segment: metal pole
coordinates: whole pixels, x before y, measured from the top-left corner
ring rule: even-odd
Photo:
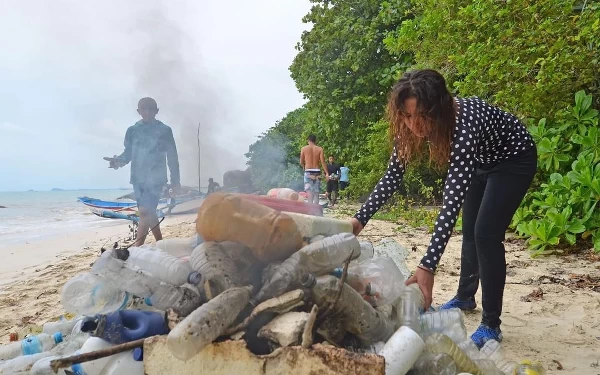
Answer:
[[[201,124],[199,121],[198,126],[197,134],[198,150],[198,180],[199,184],[198,188],[199,190],[199,194],[201,191],[201,172],[200,174],[201,168],[201,157],[200,150],[201,152],[200,143],[200,132]]]

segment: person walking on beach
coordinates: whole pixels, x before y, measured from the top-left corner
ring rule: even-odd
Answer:
[[[373,215],[398,188],[407,165],[429,153],[430,162],[436,166],[449,169],[444,186],[442,207],[436,221],[432,238],[418,267],[405,284],[417,283],[425,298],[425,308],[431,306],[435,272],[462,207],[463,211],[462,231],[463,235],[460,278],[456,296],[439,308],[443,309],[456,308],[471,310],[476,308],[475,294],[481,281],[483,310],[481,324],[470,338],[480,347],[491,338],[501,342],[500,319],[506,275],[506,267],[504,241],[506,231],[514,214],[528,190],[536,172],[537,154],[535,143],[522,122],[512,115],[477,98],[454,98],[448,90],[444,78],[437,71],[425,69],[406,72],[393,88],[388,103],[391,140],[394,146],[386,173],[378,183],[368,199],[351,220],[355,235],[359,233]]]
[[[327,181],[327,197],[330,203],[330,208],[334,208],[337,201],[338,194],[339,188],[339,184],[340,166],[336,163],[333,155],[328,156],[327,171],[329,175]]]
[[[140,218],[135,246],[140,246],[144,244],[148,232],[151,228],[156,241],[161,240],[162,236],[157,215],[157,207],[167,181],[167,163],[170,173],[170,185],[176,195],[180,188],[180,174],[177,150],[171,128],[155,118],[159,111],[156,101],[148,96],[139,100],[137,110],[142,119],[127,129],[124,142],[125,149],[122,155],[103,158],[109,162],[109,168],[117,169],[131,162],[130,182],[133,186],[134,192],[138,207]]]
[[[329,175],[325,162],[323,149],[316,145],[316,136],[312,134],[307,137],[308,145],[303,147],[302,147],[300,155],[300,164],[304,171],[304,188],[308,196],[308,202],[311,203],[318,204],[319,200],[321,172],[319,165],[319,161],[328,179]]]

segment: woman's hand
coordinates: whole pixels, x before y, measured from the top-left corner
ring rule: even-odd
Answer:
[[[352,225],[353,231],[353,233],[356,237],[362,231],[363,227],[363,226],[357,219],[353,217],[350,221]]]
[[[432,294],[434,282],[434,276],[433,272],[419,267],[415,272],[405,283],[405,285],[409,285],[415,283],[418,285],[424,297],[424,304],[423,308],[427,311],[432,303]]]

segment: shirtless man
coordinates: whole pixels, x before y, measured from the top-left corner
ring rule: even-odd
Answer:
[[[319,161],[327,177],[330,177],[325,162],[323,149],[316,145],[316,136],[312,134],[307,137],[308,142],[307,146],[302,147],[300,155],[300,164],[304,171],[304,188],[308,196],[308,202],[318,204],[319,200],[321,170],[319,166]]]

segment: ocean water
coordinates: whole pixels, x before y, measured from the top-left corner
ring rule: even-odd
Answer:
[[[132,192],[132,190],[85,190],[61,191],[0,192],[0,205],[7,208],[0,208],[0,247],[21,243],[73,231],[90,228],[115,225],[126,221],[98,217],[90,212],[89,208],[77,201],[78,197],[86,196],[106,200],[112,200]]]

